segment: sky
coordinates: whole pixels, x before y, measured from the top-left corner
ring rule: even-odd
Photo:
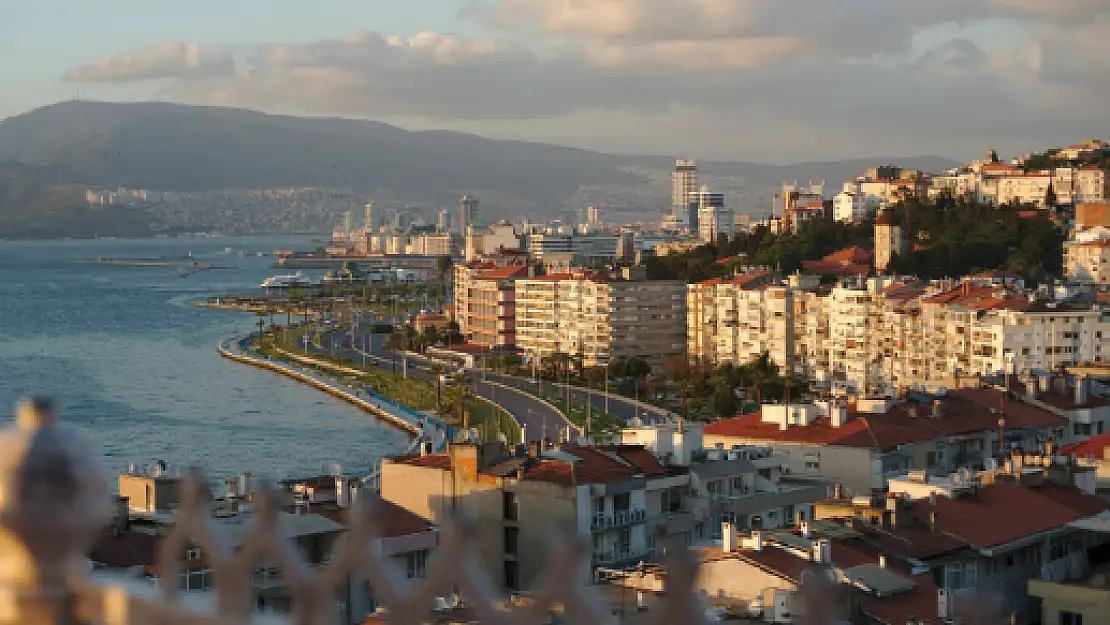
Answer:
[[[933,154],[969,160],[996,148],[1004,157],[1107,135],[1110,81],[1110,0],[529,0],[192,0],[183,3],[164,0],[0,0],[0,118],[69,98],[136,101],[151,100],[251,108],[274,113],[376,119],[415,129],[459,130],[497,138],[532,140],[608,151],[778,163]]]

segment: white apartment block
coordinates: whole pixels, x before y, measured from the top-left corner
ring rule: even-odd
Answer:
[[[557,352],[581,356],[584,367],[601,366],[618,357],[640,357],[657,365],[664,357],[682,355],[686,349],[685,284],[677,281],[648,281],[640,268],[625,268],[620,275],[604,275],[582,272],[552,275],[516,281],[516,344],[527,360],[541,359]]]
[[[1003,205],[1012,203],[1031,204],[1038,206],[1043,206],[1049,189],[1052,185],[1054,175],[1050,172],[1039,172],[1026,174],[1017,174],[1004,177],[998,179],[996,200],[999,205]]]
[[[833,197],[833,217],[835,221],[846,223],[858,223],[864,220],[877,206],[877,202],[872,202],[862,193],[855,191],[845,190]]]
[[[1064,265],[1066,277],[1072,281],[1084,284],[1110,284],[1110,230],[1104,227],[1098,227],[1074,234],[1073,239],[1064,243]]]
[[[1059,202],[1063,204],[1083,203],[1087,202],[1096,203],[1106,201],[1108,194],[1107,179],[1106,174],[1101,168],[1093,166],[1083,166],[1081,167],[1059,167],[1054,170],[1053,188]]]
[[[1011,287],[974,280],[939,285],[872,279],[866,283],[844,284],[827,290],[774,287],[747,288],[704,284],[690,286],[688,328],[690,357],[714,364],[747,361],[762,351],[770,352],[777,363],[805,377],[829,384],[836,389],[875,393],[893,393],[906,388],[933,389],[963,385],[976,376],[1003,372],[1024,373],[1110,359],[1110,310],[1037,299]],[[790,323],[778,324],[779,301],[789,302],[789,310],[780,314]]]
[[[789,287],[775,284],[773,271],[764,270],[741,275],[727,280],[718,279],[690,285],[687,290],[687,326],[688,354],[692,361],[718,365],[726,363],[745,364],[768,352],[772,360],[781,367],[789,368],[793,361],[793,291]]]

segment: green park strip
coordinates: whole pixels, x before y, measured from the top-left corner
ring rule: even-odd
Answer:
[[[259,346],[257,341],[251,343],[252,348],[271,359],[290,362],[326,374],[350,385],[358,384],[367,385],[377,393],[391,400],[420,411],[437,411],[437,385],[432,381],[403,376],[381,368],[363,365],[345,358],[316,354],[304,356],[303,338],[308,330],[304,328],[295,328],[279,333],[284,335],[275,347],[273,337],[267,335]],[[441,388],[440,412],[448,424],[462,427],[467,426],[477,428],[483,440],[494,441],[501,433],[510,441],[519,440],[520,432],[515,420],[503,410],[451,383],[446,383]],[[461,419],[458,407],[461,400],[463,408]],[[308,361],[325,364],[320,367]],[[342,369],[351,371],[336,371]]]

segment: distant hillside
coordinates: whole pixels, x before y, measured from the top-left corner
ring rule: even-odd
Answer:
[[[2,161],[0,165],[0,238],[53,238],[64,237],[85,238],[97,236],[150,236],[149,215],[140,211],[123,209],[103,210],[90,210],[84,200],[84,185],[69,182],[72,178],[53,168],[29,165],[13,161]]]
[[[63,224],[59,212],[83,206],[79,185],[189,191],[303,186],[350,189],[393,205],[451,206],[462,192],[479,194],[487,218],[525,214],[546,218],[589,201],[620,209],[619,219],[636,219],[656,213],[669,203],[669,173],[675,161],[671,156],[616,155],[535,143],[493,140],[457,132],[413,132],[375,121],[279,116],[249,110],[156,103],[107,103],[66,101],[0,121],[0,157],[7,190],[0,190],[0,226],[33,233],[26,236],[67,236],[90,227],[98,233],[116,220],[102,215],[68,214]],[[709,184],[726,193],[735,208],[759,214],[782,181],[826,180],[829,194],[837,192],[840,183],[875,165],[889,163],[935,171],[954,165],[950,160],[927,156],[911,158],[885,158],[779,166],[744,162],[699,162]],[[151,227],[152,215],[135,211],[132,224],[118,219],[119,236]],[[39,168],[17,167],[13,159]]]
[[[582,186],[617,183],[636,184],[637,178],[619,169],[631,165],[666,170],[673,167],[673,157],[605,154],[543,144],[494,140],[455,132],[410,132],[384,123],[332,118],[311,118],[271,115],[250,110],[157,103],[108,103],[69,101],[40,108],[0,122],[0,158],[56,167],[92,184],[178,190],[304,186],[344,187],[367,192],[379,189],[393,189],[401,196],[441,203],[464,191],[491,190],[534,202],[540,206],[556,206]],[[742,178],[757,184],[777,184],[785,180],[826,179],[832,186],[872,165],[890,162],[934,171],[953,164],[936,156],[811,163],[783,166],[743,162],[705,162],[700,165],[708,175]]]
[[[465,134],[442,132],[411,132],[378,122],[279,116],[244,110],[159,103],[102,103],[69,101],[45,107],[0,122],[0,159],[13,158],[29,163],[60,168],[83,180],[102,185],[177,190],[311,186],[353,189],[368,192],[378,189],[394,189],[400,196],[443,203],[465,191],[490,189],[544,204],[576,190],[579,185],[614,182],[633,178],[617,170],[618,158],[581,150],[537,144],[490,140]]]

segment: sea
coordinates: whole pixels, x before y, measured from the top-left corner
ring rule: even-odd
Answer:
[[[317,246],[307,237],[208,237],[42,241],[0,241],[0,409],[12,406],[20,398],[33,395],[53,399],[63,422],[82,431],[100,451],[109,478],[133,465],[145,469],[161,459],[175,472],[198,467],[213,483],[245,471],[269,480],[315,475],[337,464],[343,473],[368,473],[380,458],[403,451],[409,440],[404,433],[331,396],[278,375],[220,358],[216,347],[221,340],[250,331],[256,322],[254,314],[192,307],[191,303],[215,295],[261,293],[260,281],[283,271],[270,269],[274,249],[305,249]],[[193,272],[167,267],[130,267],[74,262],[94,258],[136,259],[156,257],[175,262],[195,261],[228,268]]]

